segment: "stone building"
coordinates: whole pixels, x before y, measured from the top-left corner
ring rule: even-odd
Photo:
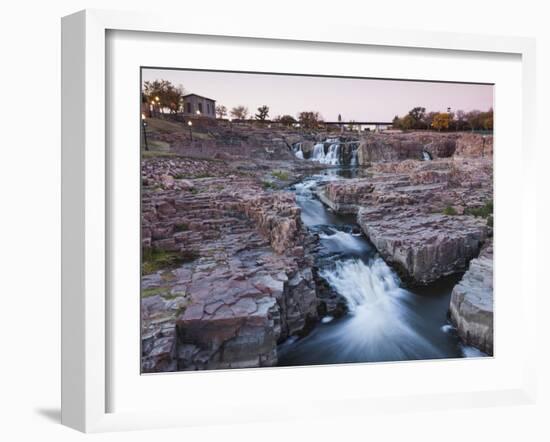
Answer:
[[[183,103],[183,110],[182,115],[185,117],[196,117],[199,115],[203,117],[215,119],[216,118],[215,109],[215,100],[208,98],[195,94],[189,94],[182,97]]]

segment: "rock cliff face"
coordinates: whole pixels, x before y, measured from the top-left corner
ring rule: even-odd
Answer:
[[[457,147],[454,155],[458,157],[493,157],[493,135],[465,134],[460,136],[457,141]]]
[[[371,163],[399,161],[410,159],[423,160],[425,151],[431,159],[458,157],[492,157],[493,151],[493,137],[489,135],[484,135],[465,133],[438,133],[410,132],[412,133],[370,134],[363,139],[359,147],[358,158],[360,165],[367,165]]]
[[[459,336],[467,344],[478,348],[489,355],[493,355],[493,246],[492,241],[488,241],[481,252],[479,257],[471,261],[469,268],[462,279],[453,289],[450,307],[450,319],[457,328]]]
[[[276,344],[287,336],[304,332],[317,318],[318,304],[312,270],[313,261],[306,249],[314,243],[301,224],[300,212],[291,193],[264,191],[256,179],[239,176],[212,177],[189,180],[155,178],[155,173],[142,173],[152,184],[144,192],[142,203],[142,241],[145,252],[163,258],[167,256],[174,258],[174,266],[146,274],[142,279],[142,367],[146,372],[219,368],[268,366],[277,363]],[[161,187],[168,183],[169,190],[158,190],[159,182]],[[157,170],[160,165],[152,166],[149,162],[148,167]]]
[[[359,164],[364,165],[374,162],[385,161],[399,161],[409,159],[416,159],[421,160],[423,157],[423,152],[428,152],[431,158],[447,158],[452,156],[456,150],[458,134],[418,133],[388,134],[381,134],[370,134],[361,142],[358,153]]]

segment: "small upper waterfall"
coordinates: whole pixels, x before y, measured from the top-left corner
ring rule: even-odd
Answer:
[[[304,155],[302,149],[302,143],[295,143],[293,147],[293,152],[295,156],[299,159],[304,159]]]
[[[431,161],[432,159],[432,158],[429,152],[425,151],[422,151],[422,156],[424,161]]]
[[[325,143],[317,143],[314,147],[312,155],[311,160],[319,162],[323,164],[336,165],[340,165],[340,144],[336,143],[330,144],[327,151],[325,153]]]
[[[358,148],[354,148],[352,151],[352,157],[351,155],[350,165],[353,166],[357,166],[358,164]]]
[[[306,154],[302,149],[302,143],[298,143],[294,144],[292,149],[296,157],[302,159],[307,158],[312,161],[316,161],[320,163],[334,166],[343,165],[357,166],[359,164],[358,157],[358,153],[359,141],[343,141],[338,138],[328,138],[323,141],[319,142],[313,146],[312,151],[306,150]]]

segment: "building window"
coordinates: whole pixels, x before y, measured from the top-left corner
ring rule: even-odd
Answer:
[[[192,105],[189,101],[187,104],[186,102],[187,108],[187,112],[188,114],[192,113]]]
[[[201,102],[199,102],[198,105],[198,109],[201,114],[203,111],[203,107]]]
[[[211,113],[210,108],[210,103],[207,102],[207,114],[210,114]]]

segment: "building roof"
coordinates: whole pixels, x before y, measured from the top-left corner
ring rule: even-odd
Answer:
[[[211,101],[216,101],[216,100],[206,97],[197,94],[191,93],[190,94],[184,95],[182,98],[184,99],[191,96],[195,96],[201,98]]]

